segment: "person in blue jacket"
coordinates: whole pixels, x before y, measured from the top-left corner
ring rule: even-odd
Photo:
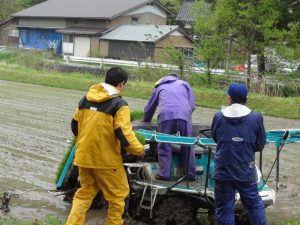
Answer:
[[[181,136],[192,136],[192,114],[195,109],[195,98],[190,85],[185,81],[178,78],[176,74],[170,73],[168,76],[164,77],[157,82],[150,98],[144,109],[144,117],[143,121],[150,123],[158,105],[159,109],[158,116],[157,118],[160,132],[168,134],[175,134],[179,131]],[[163,143],[159,143],[158,146],[159,171],[155,179],[165,180],[169,180],[171,175],[170,173],[170,169],[172,157],[172,151],[171,144]],[[188,180],[195,180],[195,158],[194,149],[186,146],[181,146],[180,151],[182,156],[183,162],[185,162],[189,153],[188,174]]]
[[[256,225],[266,225],[267,223],[264,206],[261,198],[258,193],[256,181],[255,152],[263,150],[266,140],[266,136],[263,121],[263,117],[258,113],[253,111],[246,106],[248,90],[244,84],[238,83],[231,83],[227,91],[229,105],[215,114],[212,123],[212,137],[217,144],[215,156],[215,168],[214,172],[215,186],[215,205],[216,209],[215,213],[217,225],[235,225],[235,195],[237,190],[240,194],[241,200],[246,211],[251,224]]]

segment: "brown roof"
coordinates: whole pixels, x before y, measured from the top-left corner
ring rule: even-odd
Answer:
[[[154,0],[49,0],[42,3],[13,14],[12,16],[17,17],[43,17],[66,18],[81,18],[104,19],[112,19],[141,6],[146,5],[153,2],[166,10],[162,5]]]

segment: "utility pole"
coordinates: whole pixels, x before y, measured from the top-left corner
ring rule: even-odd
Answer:
[[[228,39],[229,43],[227,49],[226,65],[226,70],[227,72],[230,68],[231,60],[231,56],[232,40],[232,34],[229,34],[229,38]]]

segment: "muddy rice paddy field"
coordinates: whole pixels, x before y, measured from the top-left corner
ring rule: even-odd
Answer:
[[[35,219],[43,218],[47,215],[52,215],[64,221],[69,212],[70,206],[64,203],[61,196],[54,197],[48,190],[52,190],[56,187],[54,181],[56,170],[71,137],[70,122],[79,99],[83,96],[85,92],[47,87],[0,80],[0,196],[6,191],[16,195],[10,201],[10,213],[5,213],[0,210],[0,217],[14,216],[20,219]],[[275,205],[268,208],[267,213],[270,222],[293,218],[300,218],[300,144],[288,144],[282,149],[281,158],[280,187]],[[293,128],[300,128],[300,120],[284,119],[264,116],[266,129]],[[205,124],[210,124],[213,114],[216,110],[197,107],[192,120]],[[265,149],[264,154],[263,170],[266,177],[275,158],[275,144],[268,144]],[[91,210],[88,215],[86,224],[102,224],[105,210]],[[142,109],[147,101],[125,97],[132,109]],[[274,176],[275,169],[271,175],[270,185],[275,188]]]

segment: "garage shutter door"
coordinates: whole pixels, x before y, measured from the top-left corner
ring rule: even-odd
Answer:
[[[90,48],[90,38],[88,37],[75,37],[74,50],[74,56],[86,57],[89,56]]]

